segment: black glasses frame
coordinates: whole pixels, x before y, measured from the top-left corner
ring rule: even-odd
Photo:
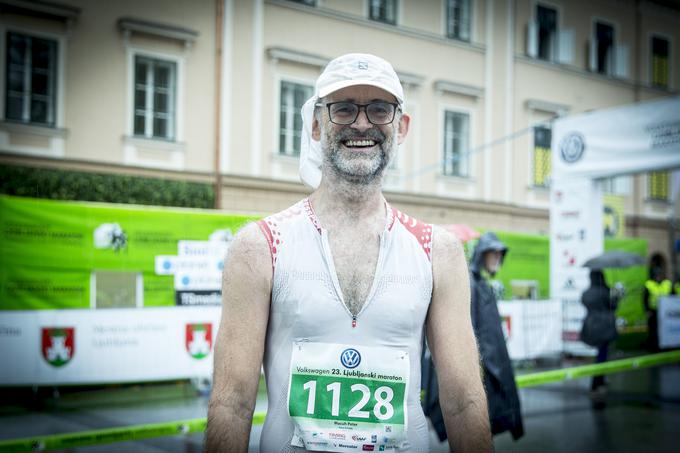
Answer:
[[[367,119],[371,124],[378,125],[386,125],[393,122],[397,111],[400,107],[400,104],[391,102],[383,101],[373,102],[366,104],[359,104],[348,101],[338,101],[324,104],[322,103],[315,103],[315,107],[327,107],[329,119],[333,124],[342,125],[349,125],[354,123],[357,119],[363,107]],[[370,119],[367,108],[370,105],[379,103],[391,105],[395,108],[389,121],[377,123]],[[343,122],[341,123],[334,121],[331,112],[331,107],[337,104],[351,104],[357,106],[357,111],[355,117],[349,122]]]

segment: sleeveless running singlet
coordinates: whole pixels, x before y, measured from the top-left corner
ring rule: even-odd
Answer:
[[[432,270],[430,253],[432,226],[418,221],[385,204],[387,211],[386,226],[380,237],[380,248],[375,277],[367,299],[355,318],[343,302],[326,231],[321,226],[307,198],[288,209],[257,222],[269,242],[273,267],[273,285],[264,359],[264,369],[268,395],[268,410],[261,437],[260,450],[266,453],[313,451],[382,451],[419,453],[428,451],[428,426],[420,405],[420,362],[424,324],[432,293]]]

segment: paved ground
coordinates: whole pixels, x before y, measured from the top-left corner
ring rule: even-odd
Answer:
[[[589,381],[585,379],[521,390],[526,436],[514,443],[508,434],[497,436],[494,441],[497,452],[676,452],[680,440],[680,363],[657,368],[646,369],[610,376],[606,409],[598,411],[593,409],[588,394]],[[62,389],[59,399],[54,397],[52,389],[41,389],[36,396],[28,389],[0,389],[0,439],[72,432],[94,429],[205,417],[208,397],[199,394],[185,382],[137,386],[121,386],[96,389]],[[101,453],[141,452],[201,452],[203,434],[188,435],[65,450],[69,452]],[[448,452],[447,444],[437,442],[435,433],[432,437],[431,452]],[[251,451],[255,451],[260,430],[255,426],[251,438]],[[257,410],[265,410],[266,399],[259,398]]]

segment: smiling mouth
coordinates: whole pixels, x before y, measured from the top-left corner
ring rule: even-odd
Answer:
[[[349,148],[369,148],[374,146],[378,143],[374,140],[368,139],[364,139],[362,140],[347,140],[343,142],[344,146],[348,147]]]

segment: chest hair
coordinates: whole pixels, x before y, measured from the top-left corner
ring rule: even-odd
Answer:
[[[366,301],[373,283],[378,259],[380,242],[378,234],[373,232],[359,231],[355,227],[344,231],[329,231],[329,240],[336,272],[345,303],[350,312],[354,315],[358,314]]]

